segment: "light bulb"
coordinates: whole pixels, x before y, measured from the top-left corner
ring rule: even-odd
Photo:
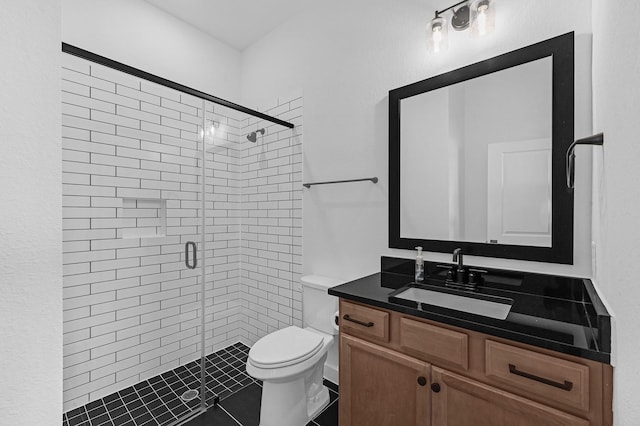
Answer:
[[[446,50],[447,46],[447,32],[446,21],[441,17],[436,17],[431,21],[427,27],[427,35],[428,49],[433,52],[436,53]]]
[[[440,46],[442,39],[441,27],[434,27],[433,30],[433,43],[434,47],[433,48],[436,53],[440,51]]]
[[[477,17],[478,33],[480,35],[485,35],[486,33],[486,17],[487,19],[486,12],[487,6],[481,6],[478,10],[479,13]]]
[[[481,37],[492,32],[494,30],[495,22],[495,0],[480,0],[475,3],[475,14],[472,25],[472,32],[474,36]]]

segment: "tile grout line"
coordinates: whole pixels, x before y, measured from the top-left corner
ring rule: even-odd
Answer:
[[[181,395],[178,395],[176,392],[163,376],[163,374],[170,373],[168,372],[167,372],[160,375],[159,376],[165,384],[166,386],[171,392],[189,411],[193,411],[195,409],[193,409],[187,405],[185,401],[181,398]],[[171,413],[177,419],[181,418],[176,414],[174,413],[172,409],[168,407],[168,404],[167,407]],[[175,374],[174,370],[169,371],[174,374],[181,381],[183,380],[176,374]],[[186,387],[186,383],[182,382],[184,383]]]
[[[77,416],[74,416],[74,418],[77,417],[80,415],[86,415],[84,416],[88,419],[86,420],[89,421],[89,417],[88,410],[86,408],[86,403],[83,407],[84,411],[82,414],[80,414]]]
[[[216,383],[220,385],[225,386],[211,374],[207,371],[207,367],[206,364],[208,360],[208,357],[205,357],[205,372],[207,376],[207,377],[211,377],[212,380]],[[199,380],[200,378],[193,373],[190,369],[187,369],[190,375],[194,377]],[[213,388],[210,389],[215,398],[216,396],[220,397],[217,393],[213,391]],[[205,387],[208,391],[209,390],[208,385],[207,387],[205,382]],[[212,366],[216,368],[218,367],[216,366],[211,362]],[[206,398],[206,394],[205,397],[205,405],[207,401]],[[225,389],[230,391],[230,390],[225,387]]]
[[[138,391],[133,385],[132,388],[137,396],[139,401],[141,402],[143,407],[145,407],[146,411],[151,417],[151,418],[155,420],[155,418],[149,409],[147,405]],[[138,424],[137,420],[136,422],[136,417],[133,417],[134,423]],[[145,380],[144,382],[145,382],[149,382]],[[139,382],[142,383],[144,383],[143,382]]]
[[[113,419],[111,416],[110,410],[108,408],[105,403],[104,398],[101,398],[101,401],[103,406],[105,410],[110,423],[114,424]],[[93,423],[91,420],[90,418],[90,422]],[[103,423],[104,424],[107,422]]]
[[[255,381],[251,378],[248,374],[234,366],[228,360],[229,357],[234,358],[236,361],[245,362],[244,360],[239,358],[234,354],[227,348],[224,348],[225,352],[226,358],[221,357],[221,360],[231,367],[234,372],[240,373],[235,375],[237,378],[237,375],[242,375],[246,378],[251,379],[251,382],[247,384],[244,384],[236,379],[235,377],[231,377],[228,373],[222,373],[229,375],[233,381],[237,383],[241,387],[233,391],[229,389],[230,393],[232,394],[241,390],[245,388]],[[231,346],[239,351],[244,355],[248,356],[248,353],[243,352],[245,348],[241,349],[235,346]],[[222,382],[221,385],[226,387]]]
[[[123,404],[124,407],[126,411],[134,422],[135,424],[135,419],[133,415],[129,409],[128,405],[124,400],[121,395],[120,392],[116,392],[116,393]]]
[[[232,369],[232,370],[237,372],[242,375],[249,377],[250,377],[248,374],[229,363],[229,365]],[[239,385],[243,388],[246,386],[244,385],[234,377],[232,377],[227,373],[231,378],[233,380]],[[237,361],[241,361],[242,363],[242,360],[236,357],[232,354],[229,354],[230,356],[235,357]],[[236,377],[238,376],[236,375],[235,375]]]
[[[151,387],[154,392],[158,397],[158,398],[167,409],[168,411],[174,418],[175,419],[171,421],[179,420],[179,418],[167,404],[157,392],[155,388],[154,389],[152,384]],[[171,391],[174,395],[176,395],[175,393],[169,384],[164,378],[164,377],[161,375],[166,373],[161,373],[163,374],[158,375],[159,379],[164,383],[165,387]],[[178,399],[180,399],[179,396]]]
[[[212,361],[212,365],[222,374],[229,376],[229,378],[235,381],[234,379],[223,370],[219,367],[213,362]],[[214,380],[216,381],[228,391],[231,392],[233,391],[222,382],[218,379],[213,376]],[[227,366],[229,366],[233,369],[235,369],[225,358],[221,357],[220,357],[223,362],[227,363]],[[232,354],[226,353],[224,354],[228,356],[233,356]]]
[[[146,380],[147,383],[149,387],[155,395],[158,401],[160,401],[171,415],[176,419],[173,420],[177,420],[177,418],[173,413],[171,410],[162,399],[161,397],[156,391],[149,380]],[[146,403],[145,402],[145,406],[151,415],[153,419],[157,421],[155,416],[153,412],[148,408]]]

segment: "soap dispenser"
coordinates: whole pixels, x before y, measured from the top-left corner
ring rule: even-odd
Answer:
[[[415,265],[415,282],[420,283],[424,281],[424,262],[422,254],[422,247],[416,247],[417,253]]]

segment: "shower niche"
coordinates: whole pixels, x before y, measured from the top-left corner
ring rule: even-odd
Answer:
[[[122,238],[137,238],[160,237],[166,236],[167,222],[167,200],[161,199],[146,199],[124,198],[122,201],[122,209],[118,212],[118,216],[124,219],[130,219],[129,226],[118,229],[118,236]]]

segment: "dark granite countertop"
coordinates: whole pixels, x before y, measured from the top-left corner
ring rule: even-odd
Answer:
[[[381,272],[329,289],[329,293],[338,297],[416,316],[439,322],[496,336],[535,346],[605,363],[610,363],[610,316],[589,279],[558,276],[484,268],[484,281],[475,293],[514,299],[510,314],[504,320],[496,319],[426,304],[409,301],[400,304],[396,299],[390,300],[390,294],[414,281],[413,272],[414,260],[383,257],[381,263]],[[425,262],[425,278],[432,283],[443,282],[447,271],[440,264]]]

